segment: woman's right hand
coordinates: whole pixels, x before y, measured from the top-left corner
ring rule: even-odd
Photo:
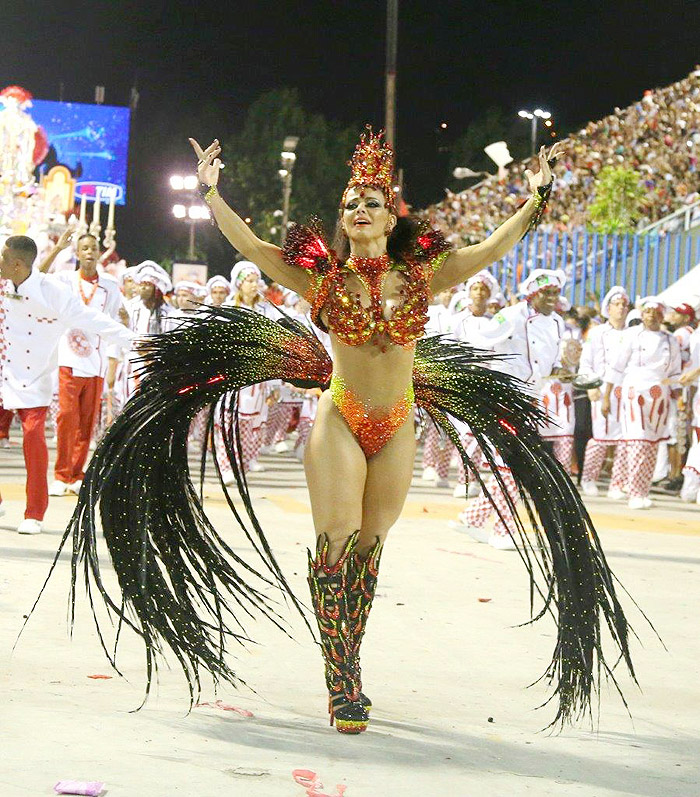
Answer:
[[[218,185],[219,173],[223,165],[219,157],[221,150],[220,142],[216,139],[204,151],[196,140],[189,138],[189,141],[193,148],[198,159],[197,172],[199,181],[204,184],[212,187]]]

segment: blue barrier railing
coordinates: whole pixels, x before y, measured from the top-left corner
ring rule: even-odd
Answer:
[[[591,291],[601,297],[614,284],[624,285],[632,297],[657,294],[675,282],[700,263],[700,234],[696,231],[660,235],[655,233],[642,235],[589,233],[583,229],[571,232],[536,232],[526,235],[506,257],[490,269],[508,294],[516,293],[520,282],[535,268],[563,269],[567,275],[567,282],[564,292],[573,304],[586,304],[586,295]]]

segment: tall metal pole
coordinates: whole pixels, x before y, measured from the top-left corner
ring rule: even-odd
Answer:
[[[188,258],[190,261],[194,260],[195,252],[195,224],[194,220],[189,219],[189,241]]]
[[[387,141],[392,147],[396,148],[396,81],[397,59],[398,17],[398,8],[399,0],[387,0],[387,36],[386,59],[385,96],[385,136]]]
[[[292,175],[291,166],[289,166],[286,174],[283,179],[283,205],[282,228],[282,234],[281,239],[283,244],[287,235],[289,221],[290,202],[292,185]]]

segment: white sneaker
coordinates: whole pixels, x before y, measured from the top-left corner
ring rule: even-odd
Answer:
[[[488,531],[486,529],[473,526],[467,526],[466,529],[467,533],[471,538],[480,543],[489,543],[490,539],[493,535]]]
[[[225,486],[232,486],[236,483],[234,475],[232,471],[222,472],[222,481]]]
[[[265,472],[266,468],[256,460],[252,460],[249,464],[248,471],[253,472]]]
[[[82,480],[78,480],[67,487],[67,492],[77,495],[79,494],[82,484]]]
[[[495,549],[507,551],[514,551],[518,549],[511,535],[491,534],[488,540],[488,544]]]
[[[607,492],[607,498],[611,500],[621,500],[627,497],[625,492],[618,488],[610,487]]]
[[[298,461],[303,463],[304,460],[305,444],[300,444],[295,447],[294,451],[294,455]]]
[[[259,453],[262,455],[268,455],[272,454],[274,449],[272,445],[264,445],[259,449]]]
[[[0,440],[0,448],[9,448],[10,446],[10,442],[8,438],[3,438],[1,439]]]
[[[289,451],[289,447],[286,441],[280,441],[275,445],[274,450],[277,453],[285,453]]]
[[[458,483],[455,487],[453,491],[453,498],[467,498],[467,485]]]
[[[599,495],[599,491],[597,486],[595,482],[591,481],[581,481],[581,488],[585,496],[594,497]]]
[[[438,479],[434,485],[438,488],[449,488],[449,481],[446,479]]]
[[[65,496],[68,492],[70,487],[71,486],[67,484],[58,480],[54,480],[49,487],[48,494],[51,496]]]
[[[421,477],[422,481],[429,482],[433,482],[438,479],[438,475],[436,470],[432,467],[428,467],[424,469]]]
[[[636,510],[641,510],[650,508],[651,502],[647,499],[639,497],[631,497],[628,502],[628,508]]]
[[[17,532],[20,534],[32,535],[41,533],[42,529],[42,522],[35,519],[25,519],[18,525]]]
[[[482,490],[481,485],[478,481],[473,480],[469,482],[468,490],[466,495],[470,498],[478,497],[481,493]]]

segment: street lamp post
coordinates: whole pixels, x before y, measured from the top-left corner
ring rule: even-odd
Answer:
[[[185,220],[189,226],[188,259],[192,261],[195,256],[195,226],[197,222],[210,219],[210,213],[207,207],[196,201],[198,198],[196,193],[198,178],[194,175],[188,175],[184,177],[180,175],[171,175],[170,180],[170,186],[174,191],[181,192],[184,199],[190,202],[189,207],[181,203],[173,205],[172,212],[176,219]]]
[[[289,220],[289,215],[292,184],[292,172],[296,159],[296,155],[295,151],[299,138],[295,136],[287,136],[284,140],[281,155],[281,168],[277,171],[283,183],[283,197],[282,220],[281,241],[283,244],[287,234]]]
[[[537,135],[537,129],[538,119],[547,120],[551,118],[551,113],[538,108],[532,112],[525,110],[521,110],[517,113],[519,117],[530,120],[531,124],[531,154],[533,157],[536,153]]]

